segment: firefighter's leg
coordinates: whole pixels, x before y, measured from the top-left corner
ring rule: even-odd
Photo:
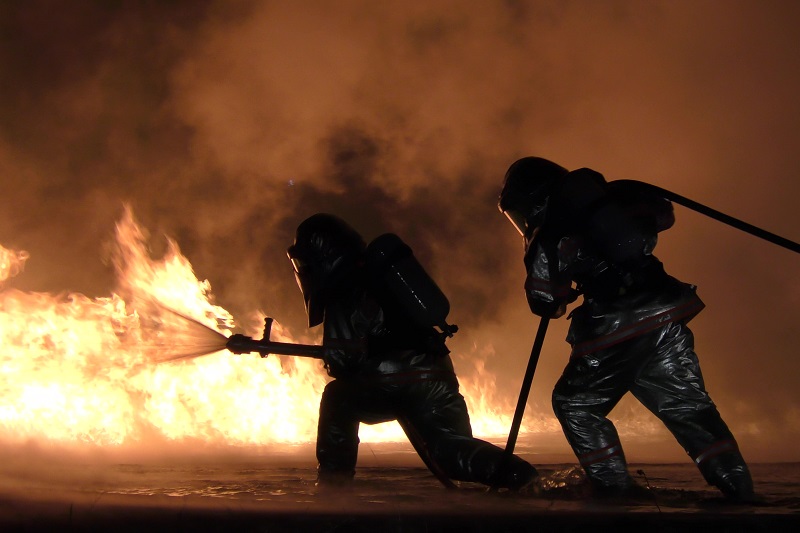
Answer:
[[[737,500],[749,500],[753,498],[753,485],[749,470],[728,427],[723,420],[705,388],[697,356],[694,350],[693,334],[684,323],[668,324],[657,332],[653,353],[639,372],[631,391],[648,409],[659,417],[695,462],[708,483],[719,488],[726,497]]]
[[[358,436],[359,422],[357,413],[356,392],[351,384],[338,380],[329,382],[323,392],[320,404],[316,450],[318,464],[318,483],[327,485],[347,483],[353,479],[357,459],[359,440]]]
[[[629,389],[633,377],[638,349],[638,338],[616,346],[580,357],[573,358],[567,365],[552,394],[553,408],[567,439],[593,486],[600,493],[622,493],[633,488],[634,484],[628,472],[626,461],[616,428],[607,416]]]
[[[429,451],[429,457],[450,479],[494,485],[501,488],[520,489],[534,480],[537,475],[536,468],[514,454],[510,457],[502,472],[498,472],[503,454],[502,449],[490,443],[473,437],[466,404],[458,389],[457,381],[453,380],[416,383],[409,387],[409,397],[414,399],[414,407],[408,410],[406,417],[424,441]]]

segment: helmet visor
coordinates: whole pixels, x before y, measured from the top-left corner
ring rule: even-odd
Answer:
[[[292,256],[298,251],[294,246],[289,248],[288,255],[294,270],[295,278],[303,296],[308,317],[308,326],[313,327],[321,323],[323,318],[322,294],[324,275],[322,271],[322,262],[318,260],[309,261],[301,257]]]
[[[524,236],[527,226],[526,217],[519,211],[515,209],[509,209],[503,212],[515,228],[519,231],[520,235]]]
[[[295,274],[300,274],[305,272],[310,268],[310,263],[302,258],[294,257],[289,256],[290,260],[292,264]]]

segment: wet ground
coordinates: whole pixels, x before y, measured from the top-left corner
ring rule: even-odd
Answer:
[[[135,462],[66,457],[64,461],[42,460],[9,461],[0,468],[0,531],[389,531],[569,531],[655,528],[660,531],[795,531],[800,525],[800,463],[751,465],[762,501],[757,505],[734,505],[724,502],[714,489],[705,485],[691,464],[633,464],[632,473],[649,491],[640,500],[598,500],[587,497],[581,472],[572,464],[538,464],[542,477],[536,487],[523,493],[489,492],[481,485],[461,484],[457,490],[446,490],[410,453],[392,453],[368,456],[360,463],[355,483],[349,489],[321,490],[315,485],[314,461],[306,455],[269,456],[260,458],[208,457],[198,460],[142,460]]]

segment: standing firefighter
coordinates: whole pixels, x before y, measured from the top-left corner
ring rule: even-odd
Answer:
[[[315,214],[297,227],[295,242],[288,250],[305,301],[309,328],[323,323],[323,358],[328,374],[334,378],[326,387],[321,398],[317,438],[318,482],[324,485],[347,483],[353,478],[357,461],[359,425],[397,420],[426,463],[441,479],[477,482],[516,490],[530,483],[537,475],[535,468],[518,457],[513,457],[506,468],[498,468],[504,451],[490,443],[473,438],[466,403],[461,395],[445,340],[456,328],[445,323],[449,303],[413,257],[410,249],[394,234],[383,235],[367,246],[360,235],[340,218],[327,214]]]
[[[548,160],[528,156],[513,163],[506,174],[498,206],[524,236],[527,277],[524,289],[533,314],[555,318],[565,315],[567,305],[583,295],[583,303],[572,311],[568,340],[573,348],[568,363],[552,394],[553,409],[570,444],[598,495],[626,495],[638,488],[629,475],[618,433],[607,415],[628,391],[665,424],[696,464],[705,479],[732,500],[745,501],[754,498],[751,476],[734,438],[705,389],[688,322],[705,307],[692,287],[666,274],[660,261],[652,254],[659,233],[675,223],[671,203],[627,182],[607,182],[601,174],[586,168],[570,171]]]

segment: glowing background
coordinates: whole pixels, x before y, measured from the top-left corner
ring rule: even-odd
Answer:
[[[450,345],[454,353],[490,352],[485,362],[513,406],[536,326],[522,295],[523,270],[519,237],[494,206],[504,170],[518,156],[538,154],[571,168],[589,165],[612,179],[631,178],[657,184],[797,241],[800,167],[800,35],[800,5],[789,1],[536,1],[349,2],[180,2],[156,3],[28,1],[0,5],[0,245],[31,253],[24,272],[8,281],[6,288],[107,296],[115,284],[107,250],[125,201],[153,234],[174,237],[200,279],[211,281],[217,303],[241,319],[261,308],[297,334],[305,334],[302,302],[284,253],[297,223],[317,210],[342,214],[369,238],[390,230],[402,235],[452,300],[451,320],[462,328]],[[800,303],[798,256],[678,207],[676,228],[663,235],[656,253],[674,276],[696,284],[708,307],[692,324],[708,388],[750,460],[799,460],[800,410],[797,310]],[[566,360],[566,320],[553,323],[534,383],[530,416],[551,417],[549,394]],[[661,430],[631,401],[619,409]],[[152,240],[156,257],[167,249],[164,240]],[[664,432],[668,449],[678,448]]]

